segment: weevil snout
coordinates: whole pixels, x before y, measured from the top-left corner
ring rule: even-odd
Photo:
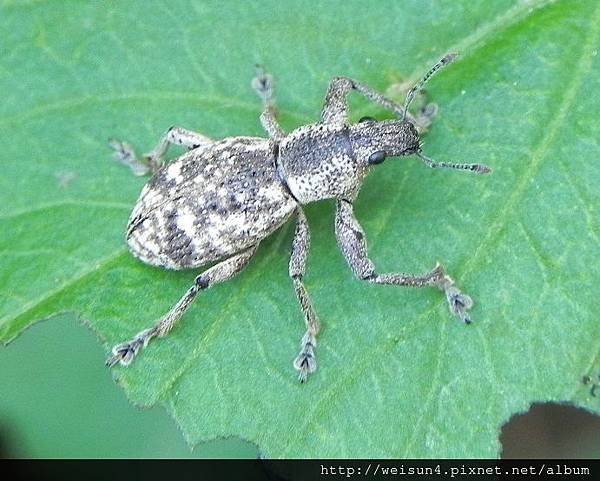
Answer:
[[[415,153],[420,151],[421,147],[421,140],[418,132],[414,124],[408,121],[404,121],[403,123],[407,133],[403,141],[404,149],[400,155],[411,155]]]
[[[379,121],[370,118],[362,120],[357,124],[352,127],[350,137],[355,154],[360,158],[363,158],[370,165],[382,163],[386,158],[410,155],[419,152],[421,143],[419,135],[415,127],[411,122],[400,120]]]

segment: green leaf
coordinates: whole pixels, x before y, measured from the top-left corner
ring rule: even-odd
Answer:
[[[600,381],[600,309],[594,295],[598,285],[600,173],[598,168],[600,129],[596,120],[600,105],[600,7],[593,1],[566,2],[474,1],[364,3],[346,0],[318,5],[264,0],[256,3],[188,2],[128,2],[118,7],[101,2],[2,2],[3,48],[0,60],[0,138],[3,151],[0,212],[0,339],[7,343],[34,322],[64,311],[76,312],[96,330],[107,348],[149,326],[173,305],[193,281],[196,272],[170,272],[143,265],[129,254],[122,238],[127,219],[144,182],[110,159],[108,137],[126,138],[142,151],[152,148],[164,130],[175,123],[217,138],[236,135],[263,135],[258,120],[260,106],[249,85],[255,63],[264,63],[276,77],[282,122],[287,130],[317,120],[328,81],[335,75],[350,75],[382,91],[405,80],[416,81],[444,52],[459,51],[462,59],[432,80],[427,93],[440,107],[440,114],[427,137],[425,152],[436,160],[483,162],[495,168],[492,176],[480,177],[453,171],[431,171],[415,159],[389,160],[367,179],[356,207],[379,271],[424,272],[439,259],[476,303],[473,326],[464,326],[451,317],[440,292],[366,285],[353,279],[334,241],[331,201],[307,207],[313,238],[307,285],[324,326],[317,351],[320,368],[305,386],[298,383],[292,365],[304,328],[286,269],[293,227],[289,224],[262,243],[257,257],[241,276],[204,294],[168,337],[152,343],[128,369],[114,369],[131,402],[144,406],[164,404],[191,444],[219,436],[235,435],[254,442],[266,456],[373,457],[490,457],[498,455],[500,425],[534,401],[570,402],[598,412],[600,405],[591,388]],[[381,112],[355,98],[353,116]]]

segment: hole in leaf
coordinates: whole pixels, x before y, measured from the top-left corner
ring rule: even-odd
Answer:
[[[513,416],[502,428],[500,440],[503,447],[502,458],[595,458],[600,456],[600,416],[595,415],[586,410],[563,404],[552,403],[532,404],[528,412]]]

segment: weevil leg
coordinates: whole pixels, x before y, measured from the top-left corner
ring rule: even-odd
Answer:
[[[313,373],[317,367],[316,359],[314,350],[316,347],[316,337],[320,328],[319,321],[308,293],[303,283],[303,278],[305,271],[308,254],[310,246],[310,236],[309,227],[306,218],[302,209],[298,206],[297,211],[297,222],[289,265],[289,274],[293,282],[296,295],[305,318],[306,330],[301,342],[301,349],[293,364],[295,369],[299,371],[299,381],[305,382],[309,374]]]
[[[330,82],[321,116],[321,120],[323,123],[335,125],[342,127],[348,123],[348,101],[347,96],[353,90],[358,92],[371,101],[380,105],[386,109],[391,111],[400,117],[404,116],[404,107],[364,84],[347,77],[336,77]],[[417,126],[417,120],[407,111],[406,118]]]
[[[161,138],[157,146],[150,152],[140,158],[137,156],[132,146],[127,143],[113,139],[109,139],[109,144],[115,152],[114,157],[120,162],[130,167],[135,175],[141,176],[152,172],[156,172],[165,163],[165,156],[170,145],[181,145],[191,149],[210,144],[213,140],[201,134],[179,127],[171,127]]]
[[[245,268],[257,250],[258,244],[236,255],[222,261],[197,276],[194,283],[169,312],[155,325],[138,333],[132,340],[115,346],[112,350],[112,355],[106,360],[106,365],[111,367],[118,363],[127,367],[137,355],[142,348],[147,346],[150,340],[155,337],[163,337],[167,335],[176,323],[183,315],[193,302],[198,294],[216,284],[224,282],[232,278]]]
[[[275,104],[274,91],[274,81],[272,75],[266,72],[262,66],[256,65],[256,75],[252,80],[251,85],[261,99],[263,104],[263,111],[260,117],[261,124],[269,136],[275,140],[279,140],[285,136],[285,133],[277,121],[277,109]]]
[[[151,172],[151,166],[143,159],[139,159],[133,147],[129,143],[113,139],[109,139],[109,145],[114,151],[113,156],[117,161],[130,168],[135,176],[143,176]]]
[[[467,324],[471,322],[468,311],[473,305],[472,299],[467,295],[463,293],[454,285],[454,281],[446,274],[442,266],[438,264],[433,270],[423,275],[414,275],[399,273],[377,274],[373,263],[369,258],[364,232],[354,215],[352,204],[346,200],[338,200],[335,222],[335,229],[338,243],[347,261],[357,278],[373,283],[413,287],[424,287],[428,286],[437,287],[445,293],[451,312]]]

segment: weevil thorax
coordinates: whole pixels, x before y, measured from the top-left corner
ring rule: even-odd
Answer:
[[[279,145],[277,156],[278,171],[293,195],[302,204],[330,198],[351,198],[355,197],[369,168],[367,164],[358,160],[353,151],[350,136],[350,128],[346,126],[340,127],[322,123],[303,126],[297,129],[284,138]]]
[[[303,204],[329,198],[344,198],[353,199],[358,194],[364,178],[374,164],[379,164],[387,157],[410,155],[420,150],[420,139],[418,133],[412,123],[398,120],[380,121],[369,119],[350,126],[333,126],[325,124],[317,124],[304,126],[292,132],[282,140],[278,147],[276,158],[279,173],[296,199]]]
[[[369,117],[350,127],[350,140],[354,154],[358,161],[365,165],[374,165],[382,163],[388,157],[393,157],[410,155],[420,151],[420,140],[418,132],[411,122],[398,120],[377,121]]]

